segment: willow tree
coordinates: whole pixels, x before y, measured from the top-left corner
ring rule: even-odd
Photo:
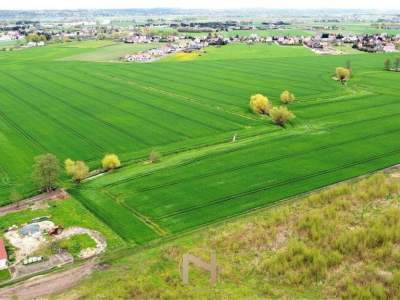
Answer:
[[[82,161],[76,161],[75,164],[74,168],[73,177],[74,181],[79,184],[82,180],[88,177],[89,173],[89,167]]]
[[[121,163],[117,155],[115,154],[106,154],[102,160],[102,165],[103,169],[107,170],[111,170],[117,168],[121,166]]]
[[[259,94],[257,94],[250,97],[250,106],[251,110],[255,113],[264,115],[268,115],[271,105],[267,97],[263,95]]]

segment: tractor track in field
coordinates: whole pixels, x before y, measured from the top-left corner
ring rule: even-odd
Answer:
[[[213,156],[217,155],[226,154],[234,152],[241,151],[244,146],[230,149],[218,152],[218,154],[214,153],[208,153],[202,156],[196,158],[190,159],[184,162],[163,168],[163,170],[170,170],[179,168],[188,165],[199,162]],[[393,113],[395,114],[390,114],[382,116],[367,119],[363,119],[358,121],[353,122],[343,123],[325,128],[325,130],[333,131],[331,129],[336,129],[350,125],[359,124],[372,121],[398,116],[400,115],[400,113]],[[124,179],[104,185],[103,187],[109,188],[132,181],[145,177],[149,176],[160,171],[160,169],[151,171],[141,173],[135,176]],[[298,134],[291,134],[288,136],[283,136],[267,142],[269,144],[281,141],[282,140],[290,140],[295,138],[299,136]],[[257,147],[262,145],[258,144]],[[88,187],[84,189],[89,189]]]
[[[131,96],[124,95],[120,93],[113,91],[107,89],[86,81],[85,80],[85,84],[90,85],[97,89],[100,89],[108,93],[119,95],[121,97],[126,98],[132,100],[150,108],[153,110],[160,111],[174,116],[180,118],[184,119],[190,122],[196,123],[207,128],[212,129],[218,132],[221,132],[221,129],[197,120],[195,120],[168,110],[161,108],[161,107],[150,104],[138,99]],[[174,130],[161,125],[157,123],[157,126],[164,130],[169,131],[174,131]],[[69,76],[64,73],[62,74],[56,73],[72,80],[77,80]],[[97,74],[96,78],[104,82],[110,82],[102,78],[100,78]],[[192,137],[180,132],[175,132],[178,134],[183,135],[187,137]],[[150,123],[155,124],[152,121],[141,117],[144,120]],[[88,73],[79,71],[82,73],[89,75]],[[77,69],[73,69],[73,71],[77,72]],[[91,73],[90,76],[95,77]],[[122,110],[126,112],[128,111]]]
[[[335,111],[335,113],[331,113],[321,114],[317,117],[309,117],[308,116],[308,120],[312,120],[311,121],[324,119],[331,116],[335,115],[339,115],[350,114],[356,112],[362,112],[366,110],[375,108],[382,107],[384,108],[388,106],[392,106],[400,103],[399,102],[397,99],[394,101],[382,104],[378,104],[364,107],[358,109],[348,110],[339,111]],[[306,117],[307,119],[307,116],[305,116]]]
[[[210,109],[214,110],[216,109],[225,113],[229,114],[254,121],[256,118],[231,111],[227,110],[222,110],[217,106],[213,106],[193,97],[180,94],[175,92],[181,92],[185,94],[187,92],[182,90],[174,88],[168,87],[169,90],[164,90],[164,86],[159,84],[151,83],[135,78],[133,79],[125,74],[110,72],[108,68],[107,70],[109,74],[113,74],[119,78],[117,79],[125,78],[129,83],[134,85],[149,94],[148,91],[152,91],[158,94],[160,94],[175,98],[176,97],[180,98],[192,104],[196,104],[201,107],[207,108],[211,111],[206,111],[203,109],[202,111],[207,114],[211,114],[220,118],[224,117],[220,114],[217,114]],[[215,100],[211,98],[204,96],[200,96],[204,99],[212,100],[213,103]],[[230,120],[228,121],[232,123],[244,127],[239,123],[235,123],[235,121]],[[104,77],[104,74],[97,74],[97,78],[100,76]],[[109,77],[115,81],[115,77]],[[144,84],[138,84],[137,82],[140,82]],[[233,103],[228,105],[233,106]],[[162,86],[162,89],[158,88]],[[154,78],[157,76],[153,76]]]
[[[9,126],[17,131],[21,136],[32,144],[35,148],[40,149],[44,151],[48,151],[46,147],[42,144],[30,134],[21,127],[9,117],[4,112],[0,110],[0,118]],[[8,91],[5,88],[6,92]]]
[[[338,171],[352,167],[370,162],[381,158],[395,155],[400,153],[400,148],[392,151],[377,155],[369,157],[365,159],[354,162],[347,163],[330,169],[324,170],[290,179],[281,181],[281,182],[253,189],[239,193],[222,197],[202,204],[189,207],[184,209],[178,210],[172,213],[163,215],[157,218],[153,218],[153,220],[158,221],[168,218],[175,217],[179,215],[188,213],[189,212],[229,201],[251,195],[271,189],[283,186],[297,182],[306,180]]]
[[[65,124],[60,122],[59,119],[56,118],[44,110],[39,108],[31,103],[25,100],[16,94],[9,90],[3,87],[6,91],[9,94],[14,98],[18,100],[41,114],[46,116],[50,120],[62,128],[68,129],[71,133],[80,139],[99,150],[104,151],[104,148],[99,145],[93,141],[82,135],[76,130],[69,126]],[[27,85],[30,86],[35,89],[32,85],[21,80],[9,74],[5,74],[8,76],[12,78],[17,81],[22,82]],[[54,97],[48,94],[45,95],[55,98]],[[4,73],[0,71],[3,75],[4,75]]]
[[[144,121],[165,131],[169,131],[173,132],[178,135],[183,136],[187,138],[194,138],[186,134],[186,133],[169,128],[156,123],[152,120],[143,117],[128,110],[124,109],[103,101],[99,99],[81,92],[73,88],[67,87],[57,82],[56,84],[64,88],[71,89],[76,93],[80,95],[97,101],[102,103],[107,106],[110,106],[119,111],[126,114],[131,115],[140,120]],[[138,102],[147,106],[150,106],[150,105],[132,98],[127,96],[124,96],[114,91],[109,90],[87,82],[85,80],[85,84],[93,87],[99,90],[103,90],[104,92],[120,96],[121,97],[130,99]],[[56,74],[65,78],[83,83],[79,81],[75,78],[68,76],[64,73],[59,73],[45,69],[50,73]],[[168,111],[159,109],[159,107],[151,106],[154,109],[161,111],[168,112]],[[184,116],[176,115],[181,118],[191,120],[192,122],[194,121]]]
[[[250,84],[243,85],[243,81],[239,80],[235,80],[234,78],[229,77],[229,80],[227,80],[227,76],[223,77],[213,76],[213,74],[222,74],[219,69],[223,69],[232,72],[232,70],[238,74],[242,75],[247,73],[249,78],[254,82],[256,80],[262,82],[259,78],[264,76],[267,74],[257,72],[247,71],[242,69],[238,70],[231,65],[227,65],[220,62],[214,62],[219,67],[211,72],[213,73],[211,74],[205,70],[199,72],[199,68],[196,69],[196,75],[200,73],[200,74],[204,74],[208,78],[214,78],[223,82],[229,83],[230,82],[236,82],[238,83],[247,89],[252,88],[253,91],[260,89],[260,85],[253,85],[255,84],[249,85]],[[289,78],[285,76],[280,76],[275,73],[273,75],[273,79],[279,78],[286,80],[290,80],[290,76]],[[175,66],[169,68],[183,72],[182,68],[180,68],[175,65]],[[293,85],[293,82],[291,82],[291,86],[293,86],[299,89],[303,89],[304,87]],[[224,85],[230,88],[237,88],[237,85],[229,86],[231,85],[225,84]],[[308,89],[318,93],[321,91],[314,89],[310,88]],[[270,68],[268,71],[271,72]],[[201,77],[200,75],[196,77]]]
[[[219,106],[211,105],[195,98],[191,96],[183,96],[181,93],[185,94],[189,92],[181,89],[173,88],[170,86],[166,87],[159,83],[155,83],[141,80],[137,78],[134,78],[118,73],[117,77],[124,78],[132,82],[141,82],[148,87],[151,85],[151,89],[159,92],[168,93],[172,96],[179,97],[185,100],[213,109],[217,109],[225,113],[241,117],[247,119],[252,120],[256,120],[254,117],[235,112],[229,110],[223,109]],[[192,87],[198,90],[207,90],[211,92],[216,93],[216,92],[207,88],[197,86],[192,84],[188,85],[185,85],[181,82],[166,79],[160,76],[152,75],[152,78],[156,78],[163,80],[167,85],[167,82],[172,82],[180,85]],[[202,95],[198,95],[192,91],[188,94],[205,99],[207,99],[214,103],[217,101],[226,105],[235,107],[236,106],[232,103],[225,101],[220,98],[217,100],[208,96]],[[224,95],[230,98],[233,95],[228,95],[221,91],[219,91],[219,95]],[[135,69],[135,74],[149,75],[147,73],[139,72]],[[133,73],[129,70],[125,70],[129,73]]]
[[[107,121],[105,121],[95,115],[84,110],[71,104],[67,101],[57,96],[51,94],[38,87],[33,85],[26,81],[17,78],[12,75],[8,74],[8,76],[17,80],[30,87],[34,90],[38,91],[38,92],[58,101],[58,102],[62,103],[82,115],[85,115],[110,128],[118,132],[122,133],[126,136],[132,139],[136,139],[137,140],[145,145],[150,146],[146,143],[139,138],[138,138],[123,128],[121,128]],[[83,139],[88,140],[88,138],[81,135],[76,130],[76,133],[80,135]],[[105,151],[102,147],[96,144],[100,151]],[[50,114],[49,117],[55,119]],[[69,128],[65,124],[64,127]],[[75,129],[70,128],[71,131]]]
[[[186,182],[223,174],[225,173],[238,171],[246,169],[252,167],[260,166],[268,163],[282,160],[291,157],[298,157],[306,154],[328,149],[336,147],[353,143],[353,142],[365,140],[378,137],[392,134],[400,132],[400,129],[396,129],[385,132],[381,134],[373,134],[348,140],[340,143],[340,145],[334,144],[326,145],[312,149],[306,150],[293,154],[282,155],[264,160],[238,166],[217,171],[215,170],[210,171],[201,175],[197,175],[192,177],[185,177],[184,179],[174,180],[166,183],[143,188],[136,189],[135,192],[141,193],[145,192],[154,191],[154,190],[179,184],[183,182]]]
[[[161,236],[165,236],[169,233],[165,230],[159,225],[152,221],[152,220],[135,209],[129,206],[122,200],[118,199],[118,196],[117,196],[113,194],[109,191],[104,191],[105,195],[106,195],[111,199],[117,203],[131,212],[134,216],[136,218],[153,231],[158,235]]]

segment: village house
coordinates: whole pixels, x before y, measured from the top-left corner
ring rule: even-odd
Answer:
[[[7,262],[8,258],[7,253],[4,242],[1,238],[0,240],[0,270],[7,269]]]
[[[383,47],[383,51],[389,53],[393,52],[397,52],[396,47],[393,43],[389,43],[387,44]]]

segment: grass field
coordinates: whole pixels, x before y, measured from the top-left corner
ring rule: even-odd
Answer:
[[[8,202],[10,192],[15,190],[22,194],[35,193],[30,177],[32,160],[35,155],[47,152],[55,153],[62,160],[69,158],[86,160],[93,167],[98,167],[101,157],[109,151],[121,155],[125,167],[117,171],[98,178],[70,191],[82,204],[128,243],[141,243],[193,229],[333,183],[398,163],[400,158],[399,124],[400,104],[398,100],[400,73],[383,71],[383,62],[389,55],[375,55],[317,56],[304,47],[281,47],[274,45],[232,45],[220,48],[208,48],[205,54],[188,61],[166,60],[151,64],[125,64],[66,61],[65,58],[93,55],[110,47],[68,47],[57,45],[0,55],[0,163],[0,199],[3,204]],[[256,93],[266,94],[274,104],[279,104],[279,94],[286,89],[292,90],[298,100],[290,107],[298,117],[285,130],[252,114],[248,108],[249,96]],[[346,87],[331,79],[336,66],[345,66],[349,59],[352,63],[354,77]],[[148,164],[144,162],[152,149],[156,149],[164,156],[159,164]],[[235,144],[230,142],[234,133],[239,138]]]

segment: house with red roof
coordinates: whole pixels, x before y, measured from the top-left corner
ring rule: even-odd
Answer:
[[[0,270],[7,269],[7,261],[8,259],[6,250],[4,242],[1,238],[0,240]]]

